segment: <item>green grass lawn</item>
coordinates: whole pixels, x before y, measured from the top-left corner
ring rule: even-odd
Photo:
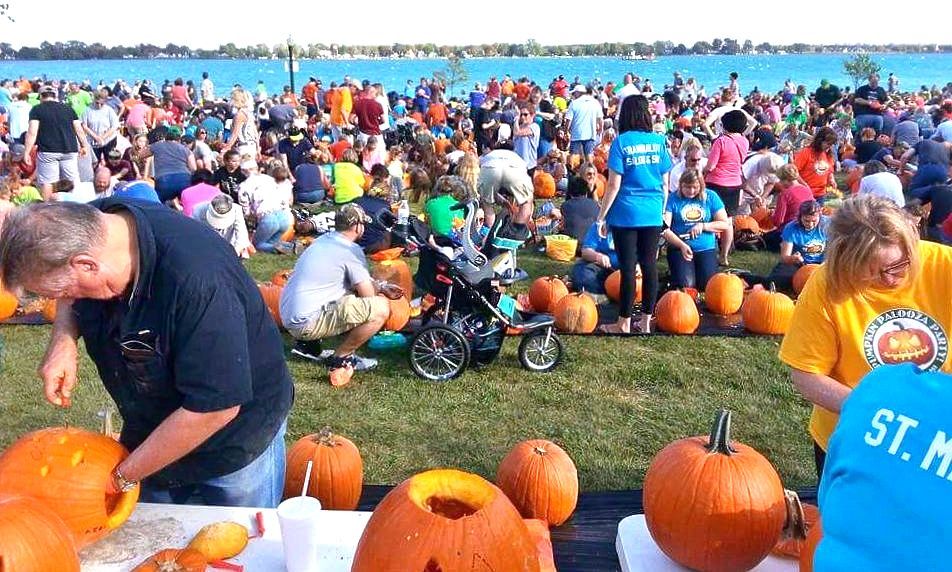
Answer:
[[[735,438],[761,450],[777,467],[790,488],[815,483],[811,441],[805,429],[810,409],[790,384],[788,372],[777,359],[778,340],[763,338],[679,337],[660,336],[652,338],[565,337],[566,358],[560,368],[549,374],[530,374],[519,367],[514,339],[508,340],[497,362],[481,370],[469,370],[459,379],[441,385],[424,382],[411,374],[404,351],[368,352],[382,361],[376,371],[357,374],[349,385],[338,390],[328,384],[326,371],[313,364],[289,360],[298,393],[289,424],[289,440],[328,426],[354,440],[362,451],[367,483],[395,483],[420,470],[440,466],[458,467],[492,478],[500,460],[515,442],[529,438],[548,438],[564,446],[577,464],[583,490],[639,488],[652,456],[669,441],[707,432],[718,407],[735,410]],[[96,411],[110,403],[88,358],[82,357],[79,388],[68,416],[46,403],[35,371],[43,354],[50,328],[43,326],[2,326],[0,334],[5,342],[0,387],[0,448],[31,430],[68,421],[72,425],[96,427]],[[522,254],[519,262],[532,276],[568,273],[569,264],[555,263],[538,254]],[[290,258],[260,254],[246,265],[255,279],[266,281],[276,269],[291,267]],[[769,271],[773,257],[763,254],[735,253],[732,264],[762,273]]]

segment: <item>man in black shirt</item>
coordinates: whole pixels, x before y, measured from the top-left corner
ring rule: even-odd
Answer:
[[[816,103],[819,106],[817,118],[814,125],[821,126],[829,125],[834,116],[835,107],[843,97],[839,87],[830,83],[827,79],[822,79],[820,85],[816,90],[814,95]]]
[[[25,140],[24,162],[28,165],[32,160],[32,151],[34,146],[38,147],[36,175],[36,181],[40,185],[44,200],[49,200],[52,194],[54,183],[60,180],[71,180],[76,187],[81,183],[77,158],[77,154],[86,155],[89,151],[81,123],[74,110],[69,106],[58,101],[56,87],[46,85],[40,89],[40,103],[29,112],[29,125]]]
[[[0,276],[7,287],[19,287],[59,301],[56,322],[40,372],[48,402],[66,407],[77,381],[77,338],[81,338],[124,422],[120,442],[132,453],[113,470],[113,489],[126,492],[142,481],[140,501],[276,507],[283,489],[286,420],[294,395],[280,336],[252,279],[241,266],[231,247],[209,228],[160,205],[110,198],[92,204],[46,203],[29,206],[8,215],[0,239]]]
[[[865,127],[872,127],[878,135],[883,129],[882,109],[887,100],[887,93],[879,84],[879,76],[876,72],[868,76],[868,83],[860,87],[856,90],[853,102],[853,108],[857,134]]]

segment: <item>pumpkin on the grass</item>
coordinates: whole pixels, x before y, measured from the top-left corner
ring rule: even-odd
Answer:
[[[540,563],[534,540],[518,511],[500,489],[480,476],[453,469],[442,469],[423,472],[410,478],[391,490],[377,506],[367,524],[359,541],[351,568],[352,572],[395,572],[418,571],[424,572],[474,570],[517,572],[540,572]]]
[[[592,333],[598,325],[598,310],[594,299],[589,295],[583,292],[566,295],[562,297],[555,306],[554,313],[556,327],[561,331],[572,333]]]
[[[769,291],[758,284],[749,293],[741,309],[744,327],[753,333],[769,335],[776,335],[785,334],[792,319],[794,308],[794,303],[789,297],[782,293],[776,292],[774,284],[771,283]]]
[[[720,410],[710,435],[681,439],[666,446],[652,460],[644,481],[644,512],[649,533],[662,551],[675,562],[700,572],[750,570],[766,557],[780,536],[787,519],[785,493],[779,476],[769,461],[753,448],[730,440],[730,411]]]
[[[744,294],[744,283],[741,278],[733,274],[723,272],[714,274],[709,280],[705,288],[705,304],[710,311],[719,315],[730,315],[736,313],[742,306]]]
[[[5,320],[14,316],[19,305],[19,301],[16,296],[0,287],[0,320]]]
[[[292,269],[283,269],[275,272],[272,276],[270,281],[274,285],[282,287],[286,285],[293,271]]]
[[[693,334],[697,329],[700,322],[700,316],[695,302],[691,295],[682,291],[672,290],[663,295],[657,302],[654,313],[657,321],[658,328],[665,332],[677,334]]]
[[[552,175],[540,169],[535,172],[533,178],[534,194],[535,198],[542,199],[549,199],[555,197],[556,191],[556,184]]]
[[[207,561],[200,551],[190,549],[164,549],[150,556],[137,566],[131,572],[202,572],[206,571]]]
[[[516,445],[501,462],[496,475],[496,483],[525,518],[541,519],[556,527],[566,522],[575,509],[578,500],[579,486],[577,470],[573,461],[563,449],[551,441],[539,439],[524,441]]]
[[[537,312],[543,313],[552,312],[557,304],[564,296],[568,295],[568,288],[562,280],[556,277],[540,277],[533,281],[529,291],[529,298],[533,309]]]
[[[411,308],[408,300],[404,295],[395,300],[388,299],[390,311],[389,316],[381,329],[388,331],[398,332],[404,328],[410,319]]]
[[[401,259],[393,259],[380,261],[373,266],[372,277],[377,280],[386,281],[398,285],[404,290],[404,294],[408,299],[412,297],[413,291],[413,280],[411,272],[406,262]]]
[[[345,437],[331,433],[330,427],[325,427],[321,432],[303,437],[293,444],[288,452],[284,495],[284,499],[300,495],[302,490],[308,461],[313,461],[311,478],[306,495],[319,499],[323,509],[340,510],[354,510],[357,506],[361,495],[363,479],[363,463],[358,449],[354,443]]]
[[[616,302],[620,301],[621,274],[621,270],[614,270],[606,279],[604,283],[604,289],[606,294],[611,301]],[[642,301],[642,275],[639,267],[636,267],[635,276],[635,289],[634,302],[639,303]]]
[[[125,448],[110,437],[73,427],[56,427],[36,431],[21,437],[0,456],[0,491],[32,497],[46,505],[58,515],[70,530],[77,548],[81,548],[104,537],[124,523],[134,510],[139,494],[138,485],[131,492],[108,495],[104,493],[111,486],[112,470],[129,455]]]
[[[798,269],[794,275],[792,282],[794,292],[799,295],[802,291],[810,277],[821,267],[817,264],[805,264]]]
[[[48,572],[52,570],[63,572],[79,572],[80,565],[70,532],[61,519],[49,508],[31,498],[0,493],[0,571],[21,572]]]
[[[258,284],[259,291],[270,314],[279,328],[283,327],[282,321],[280,315],[280,299],[283,287],[269,283]]]

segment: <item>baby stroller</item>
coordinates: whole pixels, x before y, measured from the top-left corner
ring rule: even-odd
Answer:
[[[473,241],[473,227],[478,201],[474,199],[452,208],[465,211],[464,225],[460,230],[462,247],[432,246],[429,228],[415,217],[410,218],[407,240],[419,247],[419,267],[414,279],[416,286],[433,297],[436,301],[421,314],[422,327],[414,334],[408,344],[410,365],[415,374],[424,379],[441,382],[456,378],[471,365],[480,366],[491,363],[499,354],[507,332],[522,334],[518,354],[521,365],[531,372],[549,372],[560,363],[563,353],[563,344],[554,330],[554,319],[551,315],[522,312],[516,308],[515,300],[503,293],[502,288],[507,282],[493,268],[490,258],[477,249]],[[486,242],[492,244],[492,230]]]

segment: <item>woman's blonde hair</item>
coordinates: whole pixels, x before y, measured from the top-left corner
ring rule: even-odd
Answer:
[[[897,245],[911,261],[906,280],[914,280],[919,270],[918,245],[919,237],[911,225],[905,212],[892,201],[872,195],[861,195],[844,201],[833,217],[829,226],[825,260],[828,294],[832,300],[842,300],[858,292],[864,285],[862,281],[875,257],[881,249]]]
[[[244,109],[248,108],[250,103],[250,99],[248,93],[244,89],[240,88],[234,88],[231,93],[231,99],[234,105],[240,109]]]
[[[799,169],[792,163],[788,163],[783,165],[776,170],[776,175],[780,181],[789,182],[797,181],[799,178]]]
[[[681,191],[682,187],[690,184],[697,183],[700,185],[700,190],[698,196],[698,198],[702,203],[706,201],[706,187],[704,179],[699,170],[695,169],[686,169],[679,178],[677,192],[679,196],[684,197]]]
[[[473,153],[467,152],[461,157],[457,166],[456,173],[459,177],[465,183],[467,195],[467,199],[476,197],[477,191],[477,186],[480,170],[478,157]],[[457,199],[463,200],[462,196]]]

